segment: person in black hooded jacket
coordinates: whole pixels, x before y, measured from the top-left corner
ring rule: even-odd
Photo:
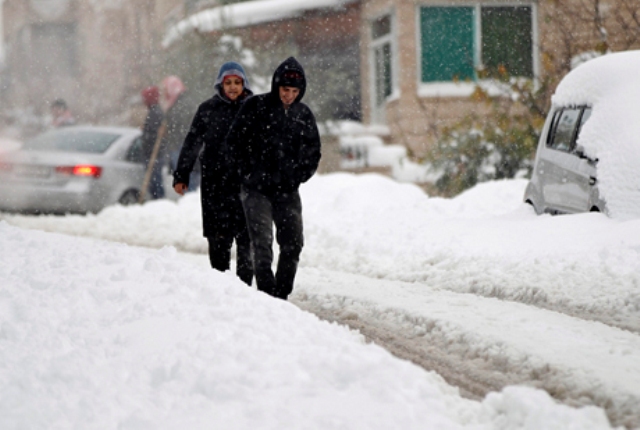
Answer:
[[[234,238],[237,246],[237,276],[246,284],[251,285],[253,277],[250,247],[250,240],[246,226],[245,218],[239,195],[240,191],[240,179],[235,170],[230,168],[229,159],[224,141],[233,120],[243,103],[252,93],[243,67],[235,62],[227,62],[221,66],[215,85],[216,92],[214,96],[200,105],[194,118],[181,150],[175,172],[173,185],[176,192],[182,195],[188,190],[190,174],[199,155],[201,164],[201,196],[203,227],[203,234],[208,240],[210,263],[215,270],[224,271],[230,269],[230,253]]]
[[[321,144],[315,118],[309,107],[301,102],[306,90],[306,76],[303,68],[295,58],[290,57],[277,68],[272,79],[271,92],[251,97],[245,103],[236,117],[227,137],[227,145],[241,179],[241,199],[245,214],[252,246],[254,269],[258,289],[277,298],[286,299],[292,291],[303,242],[302,204],[298,190],[300,184],[310,179],[316,171],[321,155]],[[273,227],[274,223],[280,252],[275,276],[271,267],[273,259]]]

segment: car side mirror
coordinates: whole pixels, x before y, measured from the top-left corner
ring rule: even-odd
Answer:
[[[585,150],[583,146],[580,145],[576,147],[575,152],[575,153],[579,158],[584,159],[588,159],[588,158],[585,153]]]
[[[584,159],[588,161],[588,162],[592,164],[596,164],[598,160],[599,159],[594,159],[586,155],[584,147],[580,145],[578,145],[574,151],[575,155],[579,157],[580,159]]]

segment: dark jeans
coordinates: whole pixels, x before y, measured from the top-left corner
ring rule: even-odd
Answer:
[[[207,237],[209,248],[209,257],[212,268],[223,272],[230,269],[230,253],[234,237],[236,241],[237,253],[237,260],[236,273],[239,279],[251,287],[253,275],[253,269],[251,259],[251,244],[247,230],[244,229],[235,235],[231,230],[220,231],[215,237]]]
[[[254,269],[258,289],[277,298],[286,299],[292,292],[300,254],[303,246],[303,231],[301,199],[297,191],[290,193],[280,193],[268,197],[259,192],[243,188],[241,194],[242,201],[252,245]],[[276,228],[276,239],[280,249],[276,274],[272,271],[273,253],[273,224]]]

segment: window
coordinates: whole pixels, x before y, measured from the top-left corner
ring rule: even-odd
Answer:
[[[547,146],[557,150],[567,152],[573,149],[576,137],[576,131],[582,109],[583,108],[566,108],[556,112],[547,142]]]
[[[86,131],[70,129],[61,129],[59,130],[54,130],[38,136],[24,143],[23,149],[28,150],[53,151],[77,152],[86,153],[105,153],[114,141],[116,141],[121,135],[94,131]]]
[[[533,15],[531,6],[493,6],[478,5],[461,7],[436,6],[420,8],[421,52],[421,79],[423,83],[477,80],[476,69],[483,68],[490,74],[504,70],[513,76],[533,77]]]
[[[385,15],[371,22],[372,51],[371,54],[373,65],[373,73],[374,97],[375,107],[381,107],[393,91],[393,63],[392,40],[392,19],[390,15]]]
[[[31,35],[32,43],[30,48],[33,58],[37,58],[37,66],[49,76],[64,77],[76,77],[79,71],[79,65],[77,57],[77,32],[75,24],[60,23],[40,23],[31,25]]]
[[[460,80],[473,79],[475,75],[473,14],[473,7],[424,7],[421,12],[422,42],[422,81],[427,82]]]
[[[127,153],[126,158],[127,161],[135,163],[145,163],[145,159],[142,144],[142,139],[138,136],[132,143]]]
[[[488,71],[495,73],[502,67],[512,76],[533,77],[533,63],[532,18],[531,7],[481,7],[482,48],[482,62]]]
[[[585,107],[582,114],[580,121],[580,123],[577,134],[576,139],[584,125],[590,117],[591,116],[592,108],[590,107]]]

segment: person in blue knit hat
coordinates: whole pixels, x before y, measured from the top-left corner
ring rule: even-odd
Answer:
[[[235,62],[227,62],[222,65],[217,76],[214,95],[199,106],[180,152],[173,183],[176,192],[182,196],[188,190],[190,174],[198,158],[201,164],[201,191],[203,234],[208,242],[211,267],[222,272],[230,269],[232,243],[236,240],[237,262],[236,275],[248,285],[252,285],[253,271],[249,237],[242,205],[240,199],[240,179],[236,170],[231,169],[225,143],[225,139],[231,125],[242,104],[252,93],[246,74],[242,66]]]

